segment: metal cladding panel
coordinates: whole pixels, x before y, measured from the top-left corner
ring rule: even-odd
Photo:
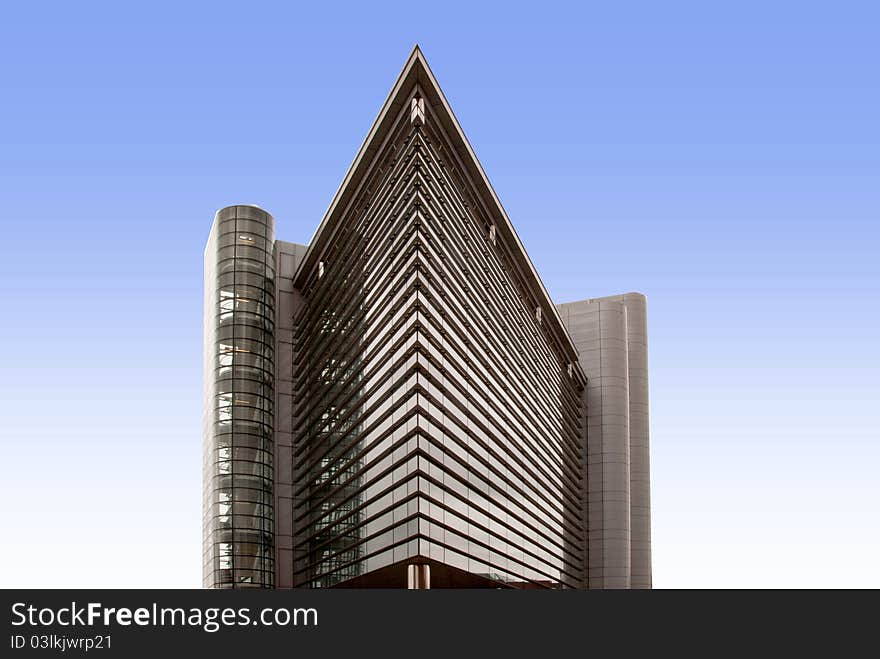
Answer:
[[[652,588],[652,576],[650,488],[649,419],[647,347],[647,317],[645,296],[638,294],[627,294],[622,296],[627,312],[627,336],[630,431],[631,534],[631,588]]]
[[[294,394],[293,387],[293,317],[302,305],[302,296],[293,286],[292,277],[305,251],[305,246],[278,240],[275,244],[276,261],[275,296],[276,301],[275,362],[274,484],[275,556],[275,588],[290,588],[294,586],[293,573],[293,456],[293,435],[292,431]]]
[[[637,292],[558,305],[560,314],[579,353],[579,360],[588,380],[584,395],[587,417],[586,483],[584,504],[587,520],[587,577],[590,588],[651,588],[651,570],[649,451],[646,304],[644,295]]]

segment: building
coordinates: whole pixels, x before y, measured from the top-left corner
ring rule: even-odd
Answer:
[[[205,253],[204,586],[220,588],[381,587],[646,588],[651,586],[650,515],[645,297],[636,293],[556,305],[550,298],[419,49],[415,47],[308,247],[275,240],[273,216],[255,205],[224,207],[215,217]]]

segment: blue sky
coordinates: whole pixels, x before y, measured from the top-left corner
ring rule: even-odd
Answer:
[[[544,3],[528,9],[480,3],[326,3],[320,10],[287,3],[19,3],[0,12],[0,187],[5,245],[0,329],[5,350],[0,399],[1,562],[7,567],[0,586],[198,586],[200,579],[201,267],[205,239],[215,210],[230,203],[257,203],[274,213],[279,239],[308,242],[415,41],[424,52],[552,296],[559,302],[636,290],[649,296],[655,586],[662,587],[880,586],[880,443],[880,367],[877,252],[880,233],[880,11],[875,3],[744,2]]]

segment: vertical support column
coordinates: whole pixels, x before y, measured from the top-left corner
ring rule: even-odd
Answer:
[[[305,246],[276,240],[276,329],[275,336],[276,368],[275,391],[275,424],[274,435],[275,453],[274,476],[275,510],[275,588],[292,588],[296,586],[294,575],[293,493],[293,449],[294,445],[293,428],[294,388],[294,318],[303,304],[302,294],[293,286],[293,277],[306,250]]]
[[[408,589],[430,589],[430,564],[409,564],[407,567]]]
[[[599,374],[592,385],[588,382],[588,423],[588,454],[593,456],[591,467],[595,472],[597,467],[602,470],[602,557],[601,580],[602,588],[630,588],[630,484],[628,356],[626,346],[627,316],[622,300],[600,300],[598,304],[599,328]],[[600,436],[591,440],[589,420],[597,411],[600,422]]]
[[[652,588],[649,441],[649,415],[648,392],[646,301],[644,294],[630,293],[623,296],[627,314],[627,341],[629,397],[631,547],[631,588]]]

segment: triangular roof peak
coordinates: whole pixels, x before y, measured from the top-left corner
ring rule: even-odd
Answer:
[[[420,92],[435,119],[439,121],[472,185],[498,226],[499,238],[503,240],[531,288],[544,317],[551,319],[554,332],[571,361],[576,363],[578,353],[565,328],[555,306],[525,250],[511,222],[442,91],[417,42],[409,56],[314,235],[294,277],[294,284],[301,288],[328,245],[340,220],[346,215],[386,138],[397,121],[401,112],[416,92]]]

